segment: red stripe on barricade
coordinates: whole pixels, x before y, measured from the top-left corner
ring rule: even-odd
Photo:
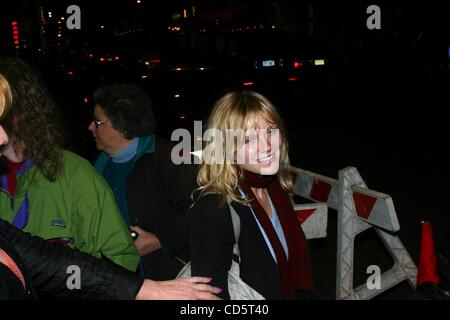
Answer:
[[[370,215],[373,208],[377,199],[373,197],[365,195],[360,193],[354,192],[353,194],[353,198],[357,215],[362,218],[367,219]]]
[[[312,186],[310,194],[310,198],[315,200],[319,202],[327,202],[332,186],[328,183],[315,179]]]
[[[302,209],[295,211],[297,218],[302,225],[305,220],[306,220],[314,213],[316,209],[314,208],[312,209]]]

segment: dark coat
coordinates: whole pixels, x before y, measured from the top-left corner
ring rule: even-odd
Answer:
[[[0,300],[18,299],[25,300],[36,298],[36,294],[31,282],[28,272],[24,266],[23,261],[3,234],[3,232],[0,232],[0,248],[9,255],[16,264],[24,277],[26,288],[24,288],[22,284],[15,274],[4,264],[0,263]],[[8,223],[0,219],[0,227],[3,231],[4,226],[8,224]]]
[[[159,137],[156,137],[156,147],[153,153],[145,154],[137,160],[135,165],[127,180],[127,196],[129,212],[132,224],[156,235],[160,241],[163,248],[143,257],[145,276],[155,280],[166,280],[175,278],[183,264],[178,260],[189,261],[188,242],[189,226],[187,215],[188,210],[192,203],[191,194],[196,187],[196,175],[197,171],[195,165],[175,165],[171,158],[173,144]]]
[[[58,298],[109,299],[134,299],[142,285],[143,281],[135,274],[109,261],[95,258],[79,251],[57,243],[49,243],[39,237],[35,237],[16,228],[7,222],[0,219],[0,247],[15,261],[25,278],[27,290],[25,290],[15,275],[4,265],[0,263],[0,300],[7,299],[27,299],[36,298],[36,291],[45,296]],[[81,273],[81,289],[68,290],[67,281],[71,273],[66,271],[69,265],[79,266]]]
[[[219,196],[215,194],[209,194],[200,198],[190,210],[190,247],[192,276],[213,277],[210,285],[224,289],[219,296],[224,299],[229,299],[228,284],[228,271],[231,267],[232,259],[237,260],[233,253],[233,247],[235,243],[235,238],[229,205],[220,206]],[[233,201],[232,205],[240,219],[240,234],[238,243],[240,254],[240,276],[242,280],[269,300],[283,299],[278,267],[267,245],[250,207]],[[307,300],[314,298],[312,291],[296,290],[296,299]]]
[[[224,207],[219,207],[219,196],[215,194],[209,194],[200,198],[190,212],[190,247],[192,276],[204,276],[213,278],[211,285],[224,289],[219,296],[224,299],[229,299],[227,280],[227,275],[231,265],[235,240],[230,210],[226,203]],[[277,266],[273,258],[249,207],[239,203],[231,202],[240,219],[240,235],[238,243],[241,257],[240,274],[242,280],[252,287],[267,299],[282,299],[280,280]]]

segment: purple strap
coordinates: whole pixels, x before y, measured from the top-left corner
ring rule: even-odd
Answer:
[[[21,205],[19,209],[16,213],[12,223],[14,226],[20,229],[24,229],[28,222],[29,216],[29,209],[30,205],[29,201],[28,192],[26,191]],[[24,162],[21,167],[17,172],[17,176],[19,177],[23,176],[26,172],[34,166],[34,161],[30,159]],[[9,192],[9,187],[7,181],[7,177],[5,173],[0,179],[0,183],[1,187]]]
[[[24,174],[35,165],[34,161],[35,160],[29,159],[25,161],[24,162],[21,167],[17,172],[17,176],[20,177]]]
[[[19,209],[16,213],[15,217],[12,223],[13,225],[19,229],[24,229],[28,222],[29,216],[29,203],[28,192],[25,192],[24,200],[23,201]]]

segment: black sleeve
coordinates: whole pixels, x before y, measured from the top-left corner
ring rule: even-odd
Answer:
[[[109,261],[96,258],[71,248],[55,243],[48,243],[42,239],[23,232],[0,218],[0,233],[5,237],[22,260],[25,267],[31,278],[33,286],[41,293],[54,297],[77,299],[134,299],[143,284],[143,280],[137,275]],[[67,270],[70,265],[78,266],[81,273],[80,289],[69,290],[67,284],[68,278],[73,274]]]
[[[192,276],[197,276],[212,277],[211,284],[224,290],[218,295],[223,299],[230,299],[228,288],[228,271],[231,267],[234,238],[232,222],[229,208],[226,204],[220,207],[218,195],[212,194],[203,197],[196,202],[190,213],[190,242],[191,268]]]
[[[159,182],[170,204],[169,212],[167,214],[167,218],[160,224],[155,227],[155,232],[161,244],[169,254],[174,255],[186,248],[188,244],[189,227],[188,214],[189,209],[193,202],[191,196],[196,187],[197,167],[193,164],[185,164],[175,165],[171,159],[171,145],[167,144],[161,148],[157,155],[157,165],[160,171],[156,173],[159,177]]]

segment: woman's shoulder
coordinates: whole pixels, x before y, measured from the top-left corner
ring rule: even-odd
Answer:
[[[82,190],[91,186],[95,186],[97,189],[100,185],[109,190],[109,187],[107,183],[101,175],[88,160],[84,158],[79,155],[67,150],[62,150],[64,162],[63,169],[63,179],[69,181],[72,187],[77,186]]]
[[[189,214],[190,227],[193,237],[202,237],[206,235],[211,236],[215,239],[220,238],[227,238],[231,241],[233,233],[233,228],[230,210],[227,201],[223,205],[219,194],[207,194],[198,199],[193,206]]]
[[[62,149],[61,151],[62,153],[64,165],[64,170],[73,171],[77,172],[86,170],[90,171],[94,169],[92,165],[88,160],[77,154],[73,152],[68,150]]]
[[[209,193],[201,196],[197,199],[191,209],[191,215],[198,217],[208,216],[209,218],[220,219],[224,219],[227,217],[227,213],[229,213],[229,207],[226,201],[223,204],[222,198],[219,194],[215,193]]]

